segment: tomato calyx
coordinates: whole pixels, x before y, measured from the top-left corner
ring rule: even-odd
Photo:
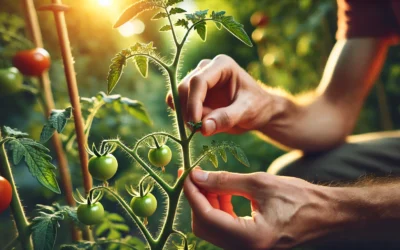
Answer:
[[[98,157],[105,156],[112,153],[116,150],[117,146],[115,145],[111,145],[107,143],[104,143],[102,142],[99,149],[98,149],[93,142],[91,150],[88,146],[85,147],[88,154],[92,156],[96,156]]]
[[[100,191],[95,195],[94,193],[95,193],[94,191],[90,191],[86,198],[85,199],[81,193],[80,193],[79,189],[76,189],[77,196],[76,198],[73,192],[72,194],[74,199],[78,204],[85,205],[91,205],[96,203],[100,201],[103,197],[104,196],[104,192]]]

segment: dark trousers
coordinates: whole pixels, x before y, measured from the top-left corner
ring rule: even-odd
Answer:
[[[268,173],[279,175],[297,177],[318,184],[327,184],[332,183],[336,185],[343,183],[350,183],[355,182],[364,177],[399,177],[400,181],[400,131],[396,132],[392,132],[376,133],[350,137],[348,142],[336,148],[326,152],[305,155],[299,151],[293,151],[286,154],[274,161],[268,169]],[[368,242],[346,243],[330,244],[326,246],[313,248],[312,249],[400,249],[400,241],[396,238],[397,243],[387,241],[383,242]],[[399,238],[400,236],[400,224],[399,226]]]

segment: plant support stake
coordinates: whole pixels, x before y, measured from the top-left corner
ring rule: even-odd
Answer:
[[[73,63],[73,57],[71,51],[69,38],[65,18],[64,11],[68,9],[67,6],[62,4],[61,0],[52,0],[52,4],[43,7],[42,10],[51,10],[54,15],[63,61],[68,88],[70,100],[73,110],[75,129],[78,145],[83,183],[86,195],[88,194],[92,186],[92,180],[88,170],[88,156],[85,149],[86,138],[84,132],[84,125],[81,112],[80,99],[77,84],[75,71]]]

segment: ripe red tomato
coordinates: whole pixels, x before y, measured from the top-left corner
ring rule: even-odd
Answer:
[[[14,66],[24,75],[29,76],[39,76],[47,70],[49,69],[50,65],[50,55],[45,49],[41,48],[34,48],[36,49],[26,50],[20,51],[14,56],[12,61]]]
[[[6,210],[9,206],[11,202],[12,198],[12,188],[8,180],[1,176],[0,177],[0,213],[1,213]]]
[[[269,21],[269,17],[264,13],[260,11],[257,11],[252,15],[250,20],[252,25],[255,27],[263,27],[267,25],[268,25]]]

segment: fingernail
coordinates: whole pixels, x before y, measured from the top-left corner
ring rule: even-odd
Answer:
[[[207,181],[209,173],[201,170],[193,170],[192,172],[192,176],[194,180],[199,182],[203,182]]]
[[[216,129],[216,124],[214,120],[209,119],[207,120],[206,120],[205,124],[205,128],[206,134],[208,134],[209,135],[214,133]]]

